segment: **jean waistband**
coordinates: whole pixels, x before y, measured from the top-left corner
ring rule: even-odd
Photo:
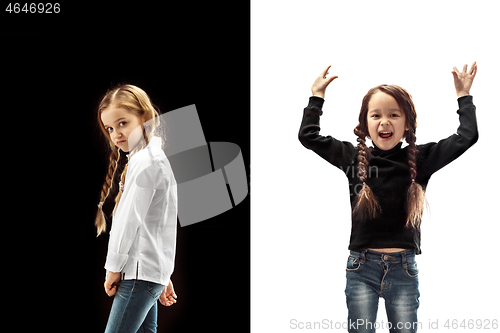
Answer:
[[[413,250],[406,250],[399,252],[387,253],[379,252],[367,249],[359,251],[350,251],[351,255],[355,256],[364,260],[368,260],[388,262],[396,263],[397,262],[405,262],[409,260],[415,260],[416,252]]]

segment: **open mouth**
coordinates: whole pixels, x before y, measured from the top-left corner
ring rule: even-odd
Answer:
[[[392,138],[393,134],[392,132],[386,131],[381,131],[383,132],[379,132],[379,137],[385,140],[388,140]]]

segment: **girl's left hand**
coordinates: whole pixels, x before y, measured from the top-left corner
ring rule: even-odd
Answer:
[[[115,295],[116,293],[117,286],[121,279],[121,272],[114,272],[108,271],[104,285],[104,287],[106,294],[110,297]]]
[[[176,295],[174,290],[172,281],[170,279],[168,286],[165,286],[163,291],[159,298],[160,303],[165,306],[170,306],[177,302],[176,301],[177,295]]]
[[[458,98],[459,97],[465,96],[470,94],[470,89],[472,85],[475,76],[477,72],[477,66],[475,61],[471,67],[470,71],[467,74],[467,64],[465,64],[463,68],[463,72],[459,72],[455,66],[452,72],[454,79],[455,86]]]

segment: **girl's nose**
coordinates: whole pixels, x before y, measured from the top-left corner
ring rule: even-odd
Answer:
[[[117,131],[116,130],[113,134],[115,141],[118,139],[120,139],[122,136],[123,135],[119,132]]]

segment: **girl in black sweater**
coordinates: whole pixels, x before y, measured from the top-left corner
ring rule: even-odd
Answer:
[[[329,65],[313,84],[309,105],[305,108],[298,139],[307,148],[312,150],[345,173],[349,180],[352,215],[352,226],[349,248],[351,252],[347,264],[347,282],[345,291],[347,299],[349,332],[374,332],[379,297],[384,296],[390,332],[415,332],[418,327],[417,310],[419,305],[418,276],[414,255],[420,254],[420,226],[425,199],[425,189],[432,174],[458,157],[476,142],[478,138],[475,108],[469,92],[477,71],[475,61],[468,73],[466,64],[461,73],[456,67],[452,71],[458,98],[460,126],[455,134],[436,143],[416,145],[416,111],[410,94],[402,88],[394,85],[381,85],[369,90],[363,99],[358,124],[354,130],[358,143],[357,147],[348,142],[342,142],[330,136],[321,136],[319,123],[326,88],[337,76],[328,77]],[[366,147],[366,137],[372,140],[374,147]],[[402,149],[402,139],[409,144]]]

